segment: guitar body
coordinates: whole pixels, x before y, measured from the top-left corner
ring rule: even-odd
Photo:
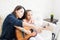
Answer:
[[[24,33],[24,37],[22,36],[22,32],[18,29],[16,29],[16,34],[17,40],[28,40],[32,37],[36,36],[37,33],[34,31],[30,34],[28,34]],[[28,27],[23,27],[27,30],[30,30],[30,28]]]

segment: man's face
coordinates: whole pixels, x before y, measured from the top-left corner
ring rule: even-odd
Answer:
[[[16,15],[19,19],[20,18],[22,17],[24,13],[24,9],[22,8],[16,11]]]

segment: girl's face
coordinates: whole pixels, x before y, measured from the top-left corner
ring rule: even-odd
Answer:
[[[29,11],[28,10],[26,18],[29,20],[32,18],[32,13],[33,12]]]
[[[22,17],[24,13],[24,9],[22,8],[18,10],[16,10],[16,15],[18,18],[22,18]]]

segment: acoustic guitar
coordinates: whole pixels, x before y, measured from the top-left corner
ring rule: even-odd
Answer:
[[[30,30],[31,32],[31,34],[28,34],[24,33],[24,38],[22,32],[18,29],[16,29],[16,34],[17,40],[28,40],[32,37],[36,36],[37,35],[36,31],[32,31],[34,30],[28,27],[24,27],[26,30]]]

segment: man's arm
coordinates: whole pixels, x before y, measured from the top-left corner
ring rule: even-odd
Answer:
[[[13,26],[17,29],[20,30],[25,33],[27,34],[31,34],[31,31],[29,30],[27,30],[23,28],[18,26]]]
[[[23,25],[23,27],[26,26],[36,30],[37,32],[39,30],[40,31],[39,27],[36,27],[35,25],[24,22],[21,20],[19,20],[13,16],[9,16],[8,19],[9,23],[15,26],[17,26],[22,27]]]
[[[9,17],[8,15],[8,19],[9,23],[15,26],[18,26],[22,27],[22,20],[18,20],[18,19],[11,15]]]

